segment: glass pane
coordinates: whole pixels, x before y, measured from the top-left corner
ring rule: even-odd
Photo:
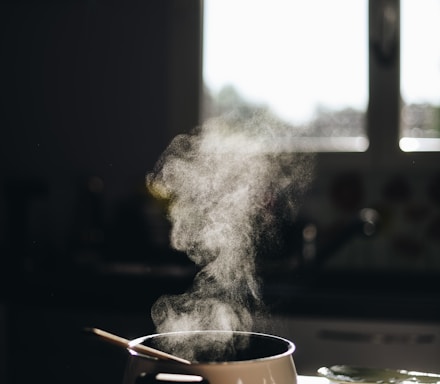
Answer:
[[[405,151],[440,151],[440,0],[401,0],[401,92],[403,103],[401,125],[401,133],[400,148]]]
[[[334,150],[365,151],[368,145],[364,123],[368,99],[368,5],[366,0],[205,0],[204,5],[204,74],[205,92],[203,106],[203,119],[233,110],[237,111],[264,110],[291,127],[305,137],[305,145],[314,144],[312,150]]]

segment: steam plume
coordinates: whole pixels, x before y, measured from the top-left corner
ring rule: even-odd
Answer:
[[[152,307],[152,317],[158,332],[211,329],[226,330],[252,330],[253,313],[262,305],[257,270],[257,252],[262,244],[276,244],[277,226],[280,215],[294,215],[297,209],[296,201],[303,193],[310,180],[312,168],[308,156],[280,151],[274,143],[284,143],[287,136],[291,141],[292,133],[266,114],[255,115],[245,120],[232,115],[210,120],[190,133],[177,136],[160,158],[153,173],[147,175],[147,185],[150,191],[158,197],[169,201],[169,218],[172,222],[171,243],[174,248],[184,252],[200,269],[190,290],[182,295],[161,297]]]

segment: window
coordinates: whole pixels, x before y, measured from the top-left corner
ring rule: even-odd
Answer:
[[[306,2],[299,0],[278,0],[272,1],[234,0],[220,1],[206,0],[205,4],[204,41],[204,78],[210,104],[210,110],[205,103],[205,115],[215,115],[241,105],[265,108],[294,129],[299,130],[321,150],[344,148],[356,151],[364,151],[368,146],[365,128],[365,115],[368,102],[368,77],[367,0],[356,1],[348,0],[311,0]]]
[[[394,148],[404,151],[440,151],[440,50],[436,40],[440,33],[440,0],[403,1],[349,0],[276,0],[272,1],[258,0],[204,0],[204,15],[203,78],[205,86],[202,109],[202,119],[223,113],[231,109],[264,109],[301,134],[313,151],[324,152],[374,152],[397,152]]]
[[[423,151],[440,150],[440,46],[438,41],[440,34],[440,0],[425,0],[421,1],[401,0],[401,76],[400,80],[402,101],[402,114],[400,132],[400,148],[405,151]]]

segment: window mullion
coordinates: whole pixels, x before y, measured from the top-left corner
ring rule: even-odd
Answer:
[[[398,145],[399,139],[400,93],[399,34],[399,0],[370,0],[369,5],[369,95],[368,122],[368,132],[370,143],[369,150],[374,164],[381,166],[394,163],[400,151]]]

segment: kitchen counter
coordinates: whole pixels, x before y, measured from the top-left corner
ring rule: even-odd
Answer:
[[[325,384],[329,383],[329,380],[323,377],[315,376],[310,376],[298,375],[298,384]]]
[[[74,383],[86,378],[118,384],[125,362],[125,355],[118,350],[86,340],[80,331],[86,326],[95,326],[132,339],[154,331],[149,314],[152,305],[162,294],[180,294],[192,285],[194,270],[170,269],[131,265],[119,266],[110,264],[97,269],[73,269],[44,274],[23,274],[0,282],[5,285],[0,298],[2,309],[3,336],[6,348],[1,353],[6,354],[8,373],[18,383],[28,382],[50,370],[48,382],[58,382],[61,376],[66,383]],[[299,384],[325,383],[327,379],[313,376],[319,366],[337,364],[381,364],[399,369],[433,370],[440,359],[440,312],[439,287],[431,287],[438,279],[393,279],[387,283],[386,279],[334,277],[317,276],[307,281],[289,280],[272,281],[263,288],[271,319],[272,333],[292,340],[297,346],[294,357],[298,372],[302,375]],[[35,344],[41,353],[34,356],[25,373],[17,363],[24,354],[33,354]],[[67,344],[70,350],[60,354]]]

